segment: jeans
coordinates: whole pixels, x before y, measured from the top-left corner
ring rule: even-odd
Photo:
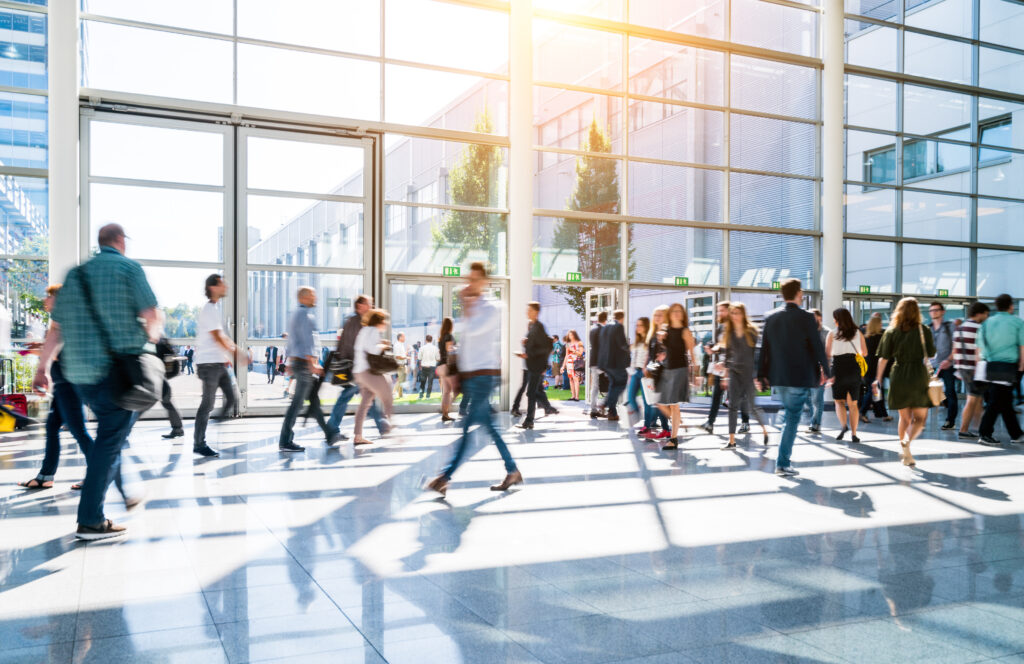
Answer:
[[[958,396],[955,387],[955,382],[956,378],[954,369],[952,367],[938,371],[938,377],[943,381],[947,412],[946,421],[955,423],[958,415],[958,409],[959,405]]]
[[[328,428],[333,431],[339,430],[341,422],[345,414],[348,405],[352,398],[360,392],[359,386],[353,382],[343,388],[334,406],[331,414],[327,422]],[[375,401],[369,408],[368,414],[375,422],[379,432],[383,433],[387,431],[388,425],[387,421],[383,418],[380,410]]]
[[[83,455],[88,459],[89,451],[94,443],[86,428],[83,404],[73,385],[58,377],[59,373],[58,365],[55,361],[51,369],[53,403],[46,422],[46,442],[45,453],[41,469],[37,477],[39,481],[52,481],[59,463],[60,455],[60,428],[65,425],[76,440]]]
[[[634,368],[634,372],[630,375],[626,393],[626,400],[628,411],[632,413],[638,411],[637,393],[643,402],[645,413],[647,408],[646,398],[643,393],[642,385],[643,371],[639,368]]]
[[[981,422],[979,432],[981,436],[993,436],[996,420],[1001,416],[1011,439],[1017,439],[1024,435],[1013,407],[1013,386],[992,383],[989,387],[987,392],[988,400]]]
[[[420,367],[419,384],[419,397],[422,399],[425,391],[427,399],[431,397],[435,371],[435,366]]]
[[[81,525],[93,527],[99,526],[105,522],[103,506],[107,489],[113,480],[124,495],[121,479],[121,451],[125,444],[135,418],[133,412],[122,408],[114,403],[112,389],[113,381],[110,375],[98,384],[77,385],[76,389],[83,402],[92,410],[97,420],[97,432],[93,444],[87,454],[87,467],[79,504],[77,522]]]
[[[509,452],[507,447],[496,427],[490,408],[490,396],[499,378],[499,376],[484,376],[465,377],[461,383],[464,396],[469,402],[469,414],[462,420],[463,434],[457,442],[455,451],[451,460],[442,473],[446,478],[450,478],[462,461],[469,443],[469,428],[474,424],[480,424],[486,428],[502,457],[507,473],[515,472],[517,467]]]
[[[174,405],[171,399],[172,393],[168,379],[164,378],[162,389],[161,404],[167,412],[169,420],[173,430],[182,430],[183,424],[180,414]]]
[[[812,391],[819,388],[808,388],[781,386],[776,388],[782,401],[786,416],[785,423],[782,433],[777,461],[777,467],[789,467],[791,463],[791,453],[803,409],[807,403]]]
[[[810,388],[810,396],[809,407],[811,411],[811,425],[820,428],[824,409],[824,385]],[[798,413],[796,423],[799,424],[799,418],[802,413],[802,408],[800,413]]]
[[[717,417],[721,405],[722,399],[726,392],[721,385],[721,377],[714,375],[710,409],[709,408],[708,423],[713,425]],[[746,404],[741,404],[740,414],[743,424],[749,424],[749,413]]]
[[[295,393],[286,412],[279,439],[279,446],[291,443],[294,435],[293,430],[297,418],[307,398],[311,401],[306,416],[313,415],[317,422],[328,439],[332,438],[338,431],[329,427],[320,408],[318,391],[314,389],[318,384],[317,377],[311,372],[307,359],[297,359],[290,363],[291,374],[296,383]]]
[[[617,407],[619,399],[626,388],[628,383],[628,376],[625,369],[607,369],[603,372],[608,376],[609,382],[609,389],[604,402],[603,406],[611,417],[617,417]]]
[[[193,362],[195,362],[191,359],[188,359],[186,363],[186,367],[185,367],[188,375],[192,375],[194,372],[194,367]]]
[[[274,380],[276,376],[276,368],[272,360],[268,360],[266,364],[266,371],[269,384],[273,384]]]
[[[224,401],[220,417],[224,417],[233,411],[236,403],[228,367],[222,363],[203,363],[198,365],[197,372],[202,384],[202,396],[194,421],[194,447],[199,448],[206,444],[206,430],[214,405],[216,394],[218,388],[223,392]],[[165,381],[165,388],[170,391]]]

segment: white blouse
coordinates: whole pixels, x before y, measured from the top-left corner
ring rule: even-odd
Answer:
[[[369,363],[366,357],[369,354],[378,354],[382,351],[381,338],[381,332],[376,327],[364,326],[357,336],[354,346],[353,374],[370,371]]]

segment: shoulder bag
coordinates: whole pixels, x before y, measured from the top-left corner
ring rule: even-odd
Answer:
[[[862,379],[866,374],[868,369],[868,364],[866,358],[862,355],[858,346],[855,342],[858,338],[862,338],[862,334],[858,331],[854,338],[854,342],[850,342],[854,347],[856,359]]]
[[[347,386],[352,383],[352,372],[353,362],[351,359],[343,358],[340,351],[335,350],[330,352],[325,363],[332,385]]]
[[[924,329],[923,325],[919,325],[919,332],[923,355],[923,364],[927,368],[929,379],[927,388],[929,400],[933,406],[939,406],[945,401],[944,386],[943,381],[938,378],[928,361],[928,356],[925,339],[923,333]]]
[[[99,331],[106,351],[112,360],[110,374],[113,379],[112,399],[117,406],[133,412],[142,412],[152,407],[160,399],[165,378],[165,365],[156,355],[146,352],[139,354],[117,353],[113,351],[107,331],[96,313],[88,276],[81,266],[77,268],[89,311],[94,323]]]
[[[385,375],[396,372],[399,366],[391,350],[386,350],[378,354],[373,354],[367,353],[367,358],[370,373],[377,375]]]

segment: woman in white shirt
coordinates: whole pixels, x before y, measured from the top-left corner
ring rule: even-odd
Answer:
[[[372,373],[367,355],[379,355],[391,346],[383,337],[387,327],[388,315],[384,310],[374,309],[366,313],[366,324],[360,331],[354,343],[353,374],[355,382],[360,388],[360,403],[356,413],[354,425],[354,445],[371,444],[362,435],[363,424],[367,413],[375,398],[380,400],[383,407],[384,417],[389,420],[392,418],[392,389],[388,376]]]
[[[826,354],[833,359],[832,378],[829,379],[835,403],[836,413],[842,428],[836,439],[841,441],[848,430],[852,430],[851,442],[858,443],[857,428],[859,420],[859,408],[858,404],[863,383],[860,364],[856,356],[866,358],[867,352],[866,341],[853,320],[851,313],[845,308],[838,308],[833,313],[835,327],[828,335],[826,341]]]

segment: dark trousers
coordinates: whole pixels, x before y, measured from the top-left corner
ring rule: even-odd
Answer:
[[[276,376],[276,363],[271,360],[267,361],[266,371],[269,384],[273,384]]]
[[[337,429],[331,429],[328,425],[321,410],[318,392],[315,388],[318,384],[317,378],[310,370],[308,362],[303,358],[290,362],[291,374],[296,383],[295,393],[285,415],[279,439],[279,445],[290,443],[294,437],[293,430],[297,417],[308,397],[310,403],[305,416],[313,416],[328,439],[337,433]]]
[[[535,413],[538,403],[546,410],[552,408],[543,388],[544,371],[532,372],[528,370],[525,374],[523,384],[526,388],[525,392],[527,397],[527,411],[524,423],[531,424],[534,422]]]
[[[947,409],[946,421],[955,423],[958,413],[959,402],[955,387],[955,370],[951,367],[938,372],[938,377],[944,382],[944,390],[946,401],[945,405]]]
[[[73,385],[63,380],[54,379],[52,391],[53,403],[46,422],[46,444],[42,467],[37,477],[40,481],[52,481],[59,463],[60,455],[60,428],[66,426],[77,442],[84,456],[88,459],[89,451],[94,443],[86,428],[83,404]]]
[[[194,360],[190,359],[186,361],[186,365],[185,369],[186,369],[188,375],[192,375],[194,372],[194,368],[193,361]]]
[[[1011,439],[1017,439],[1024,435],[1014,410],[1013,397],[1013,385],[990,384],[987,392],[988,400],[981,421],[979,432],[981,436],[993,436],[996,420],[1001,416]]]
[[[708,420],[709,424],[713,425],[717,417],[725,392],[721,385],[721,378],[718,376],[713,376],[712,381],[713,384],[712,389],[711,403],[709,411]],[[743,424],[749,424],[749,411],[744,403],[740,409],[740,415]]]
[[[507,474],[514,472],[518,469],[495,425],[489,402],[491,394],[499,378],[485,375],[468,377],[462,380],[463,402],[468,403],[468,416],[462,420],[463,432],[457,443],[453,457],[441,474],[450,479],[463,460],[469,443],[469,428],[475,424],[480,424],[491,436],[504,462]]]
[[[425,391],[426,399],[431,397],[435,373],[435,366],[430,366],[428,367],[421,367],[419,371],[419,395],[422,399]]]
[[[860,414],[865,414],[871,410],[876,418],[883,418],[888,416],[888,412],[885,403],[885,389],[880,386],[881,394],[882,398],[878,401],[873,400],[871,387],[868,384],[863,391],[859,404]],[[872,376],[869,373],[865,378]],[[875,379],[871,378],[872,382]]]
[[[522,378],[520,386],[513,400],[511,411],[516,411],[520,410],[521,399],[524,395],[528,395],[527,389],[529,384],[530,376],[530,372],[524,368],[522,374]],[[544,371],[537,374],[539,376],[538,389],[536,396],[537,403],[546,410],[553,408],[542,385]],[[463,413],[460,406],[460,414]],[[530,422],[533,418],[528,418]]]
[[[233,411],[236,404],[234,392],[227,366],[221,363],[204,363],[198,365],[197,370],[198,376],[202,383],[202,396],[194,421],[194,447],[200,447],[206,443],[206,430],[214,405],[217,390],[221,389],[224,399],[223,407],[218,419],[228,416]]]
[[[628,375],[625,369],[602,369],[609,379],[609,388],[603,406],[607,411],[608,415],[617,417],[617,405],[620,398],[627,386],[628,382]]]
[[[112,399],[112,380],[109,375],[101,383],[75,386],[82,401],[91,409],[97,420],[97,432],[93,444],[87,454],[87,467],[79,504],[77,523],[92,527],[98,526],[105,521],[104,500],[107,489],[113,481],[124,496],[124,491],[121,479],[121,451],[125,444],[135,418],[133,413],[118,406]]]
[[[165,377],[162,388],[161,403],[167,412],[169,420],[173,430],[182,430],[183,424],[180,414],[174,405],[171,399],[172,393],[169,382]]]

